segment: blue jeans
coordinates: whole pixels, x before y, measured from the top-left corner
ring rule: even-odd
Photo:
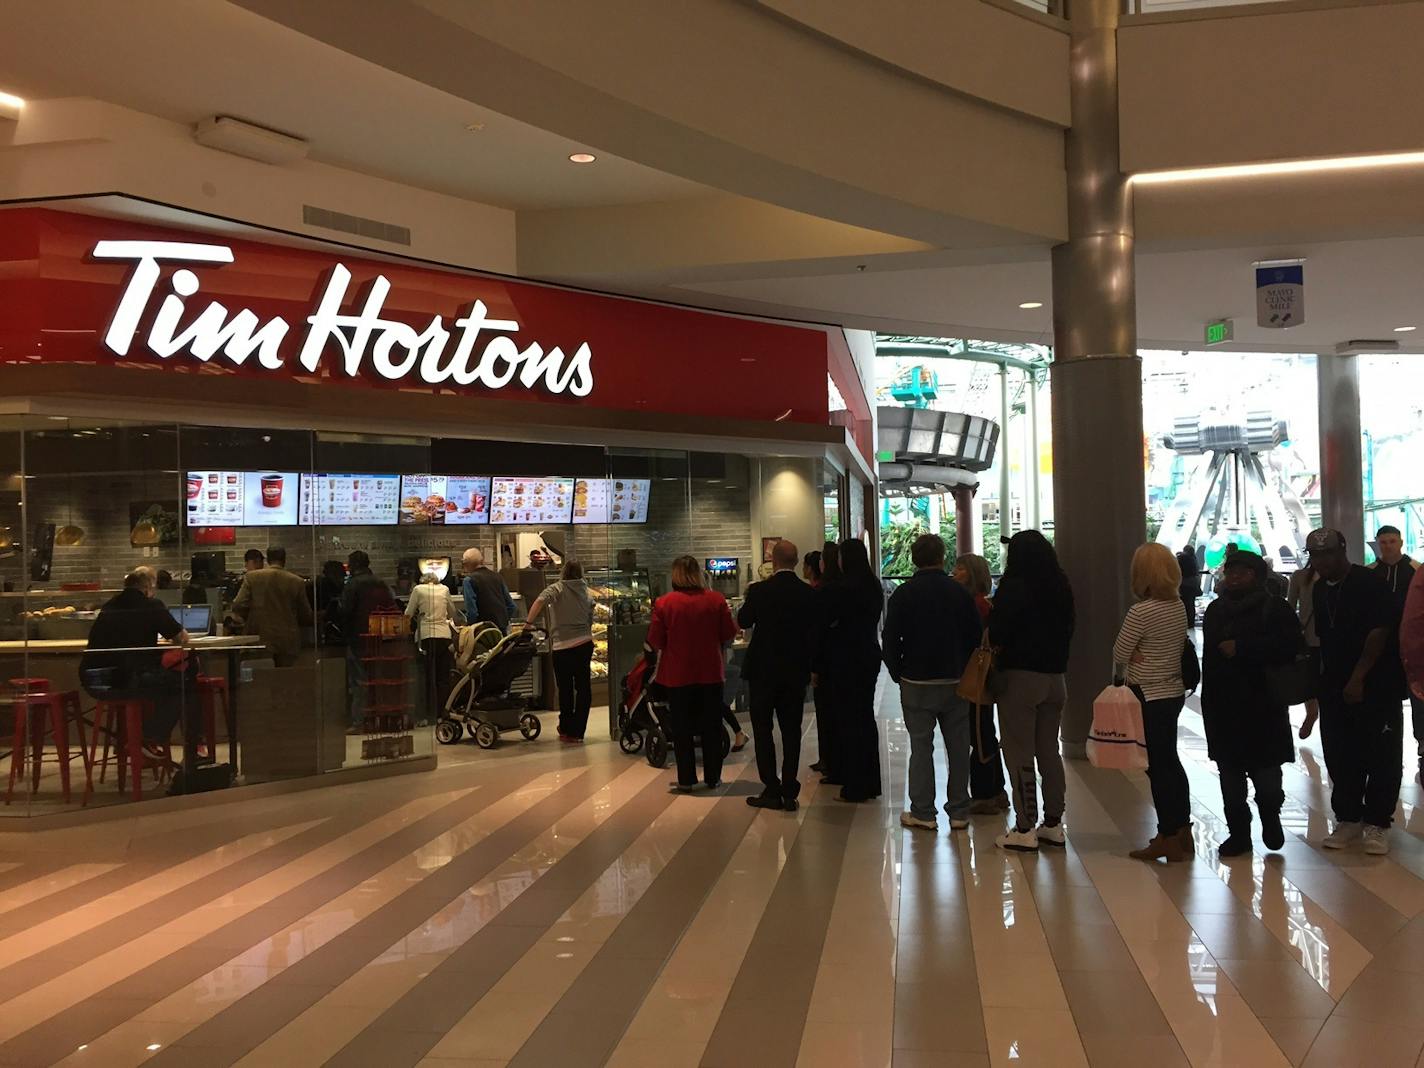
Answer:
[[[903,717],[911,743],[908,774],[908,787],[911,814],[918,818],[932,821],[936,819],[936,784],[934,764],[935,729],[938,724],[948,753],[949,775],[945,810],[952,819],[967,818],[970,805],[969,786],[971,730],[971,706],[956,694],[956,686],[951,683],[922,683],[902,682],[900,686]]]

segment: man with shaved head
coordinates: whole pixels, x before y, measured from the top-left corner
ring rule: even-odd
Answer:
[[[747,799],[752,807],[794,811],[798,808],[801,726],[807,687],[810,681],[816,608],[814,590],[796,574],[801,558],[796,544],[783,539],[772,548],[772,577],[750,586],[737,619],[741,627],[753,630],[742,674],[749,684],[751,713],[758,769],[764,788],[761,795]],[[779,770],[773,724],[781,731],[782,757]]]

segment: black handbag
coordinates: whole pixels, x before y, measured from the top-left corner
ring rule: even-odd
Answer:
[[[1319,692],[1319,663],[1314,651],[1302,642],[1291,659],[1279,664],[1268,664],[1263,669],[1269,695],[1275,705],[1296,706],[1316,698]],[[1263,629],[1268,626],[1271,601],[1268,597],[1262,616]]]
[[[1309,648],[1302,648],[1293,659],[1282,664],[1267,665],[1264,669],[1268,690],[1274,704],[1290,706],[1300,705],[1319,696],[1319,668],[1315,657]]]

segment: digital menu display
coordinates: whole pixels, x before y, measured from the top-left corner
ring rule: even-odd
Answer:
[[[485,524],[490,521],[490,477],[412,474],[401,476],[399,522],[403,525],[460,525]]]
[[[493,478],[490,493],[490,522],[497,524],[513,524],[558,525],[571,523],[574,485],[574,478],[505,478]]]
[[[631,523],[646,523],[651,481],[647,479],[578,479],[575,485],[573,520],[574,524]]]
[[[195,527],[292,526],[298,524],[299,496],[299,474],[289,472],[191,471],[186,473],[186,493],[185,512],[187,525]]]
[[[365,525],[395,525],[398,521],[398,508],[400,501],[400,477],[395,475],[352,474],[318,474],[301,476],[301,511],[300,522],[304,525],[327,525],[342,526]]]

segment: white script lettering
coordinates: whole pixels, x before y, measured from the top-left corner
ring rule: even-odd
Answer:
[[[305,373],[317,373],[329,344],[341,354],[341,371],[354,378],[368,368],[381,378],[395,383],[412,377],[431,387],[448,382],[502,390],[516,379],[528,390],[540,385],[554,395],[588,396],[593,387],[592,353],[585,341],[568,357],[559,346],[546,350],[536,342],[522,349],[511,335],[521,330],[518,321],[489,318],[487,304],[476,299],[467,314],[447,328],[444,316],[434,316],[423,330],[381,315],[392,285],[384,275],[376,275],[357,311],[343,312],[352,275],[344,265],[335,265],[313,312],[305,318],[307,330],[296,360]],[[198,293],[198,275],[185,268],[175,271],[142,343],[149,352],[165,360],[184,352],[205,363],[218,355],[240,367],[256,352],[261,368],[280,371],[287,363],[280,349],[290,332],[290,323],[278,316],[263,323],[253,311],[244,308],[231,315],[227,306],[214,300],[188,322],[188,299]],[[104,335],[104,346],[119,356],[128,355],[158,288],[162,263],[227,264],[234,262],[232,250],[224,246],[162,241],[100,241],[92,252],[95,259],[133,262],[134,267]]]

